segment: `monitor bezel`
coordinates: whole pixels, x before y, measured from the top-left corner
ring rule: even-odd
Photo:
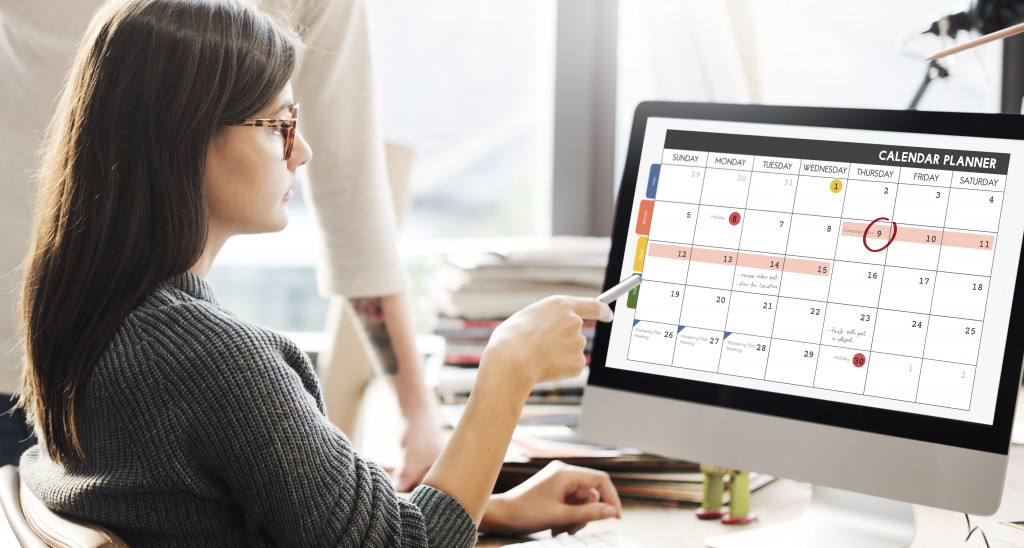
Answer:
[[[885,435],[1005,455],[1009,450],[1013,416],[1024,357],[1024,338],[1014,338],[1011,333],[1024,330],[1023,292],[1014,291],[1003,363],[997,394],[993,425],[989,425],[731,386],[605,367],[612,324],[598,323],[595,333],[588,384],[638,393]],[[624,259],[647,122],[652,117],[803,126],[1024,140],[1024,120],[1015,115],[782,106],[673,102],[642,102],[635,111],[626,160],[616,202],[612,240],[604,287],[609,288],[618,281]],[[1022,252],[1015,287],[1024,287],[1024,256]]]

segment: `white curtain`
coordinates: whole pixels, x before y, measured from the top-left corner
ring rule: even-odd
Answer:
[[[733,103],[761,103],[760,80],[758,74],[753,17],[749,0],[619,0],[619,37],[617,103],[616,172],[621,172],[635,104],[645,100],[665,100]]]

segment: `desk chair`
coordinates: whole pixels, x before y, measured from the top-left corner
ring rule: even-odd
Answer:
[[[21,483],[18,468],[12,465],[7,465],[0,468],[0,504],[9,524],[20,544],[24,548],[127,548],[127,544],[106,528],[88,523],[78,519],[60,515],[50,510]]]

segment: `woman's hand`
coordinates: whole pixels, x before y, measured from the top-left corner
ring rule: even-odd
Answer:
[[[584,349],[586,342],[581,330],[584,320],[612,321],[612,312],[608,305],[595,299],[563,296],[554,296],[539,301],[517,312],[495,329],[481,358],[481,372],[499,369],[504,382],[520,380],[530,387],[539,382],[570,378],[580,374],[585,364]]]
[[[613,517],[621,517],[621,501],[607,473],[595,470],[568,465],[558,461],[553,461],[535,475],[506,493],[492,496],[486,508],[480,527],[481,532],[501,534],[528,534],[549,529],[554,536],[564,532],[574,534],[591,521]]]

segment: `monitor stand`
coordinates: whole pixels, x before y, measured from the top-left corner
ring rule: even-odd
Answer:
[[[704,543],[711,548],[764,548],[806,546],[825,546],[831,548],[892,548],[909,546],[916,532],[912,504],[837,489],[813,486],[811,504],[802,515],[791,521],[709,538]]]

